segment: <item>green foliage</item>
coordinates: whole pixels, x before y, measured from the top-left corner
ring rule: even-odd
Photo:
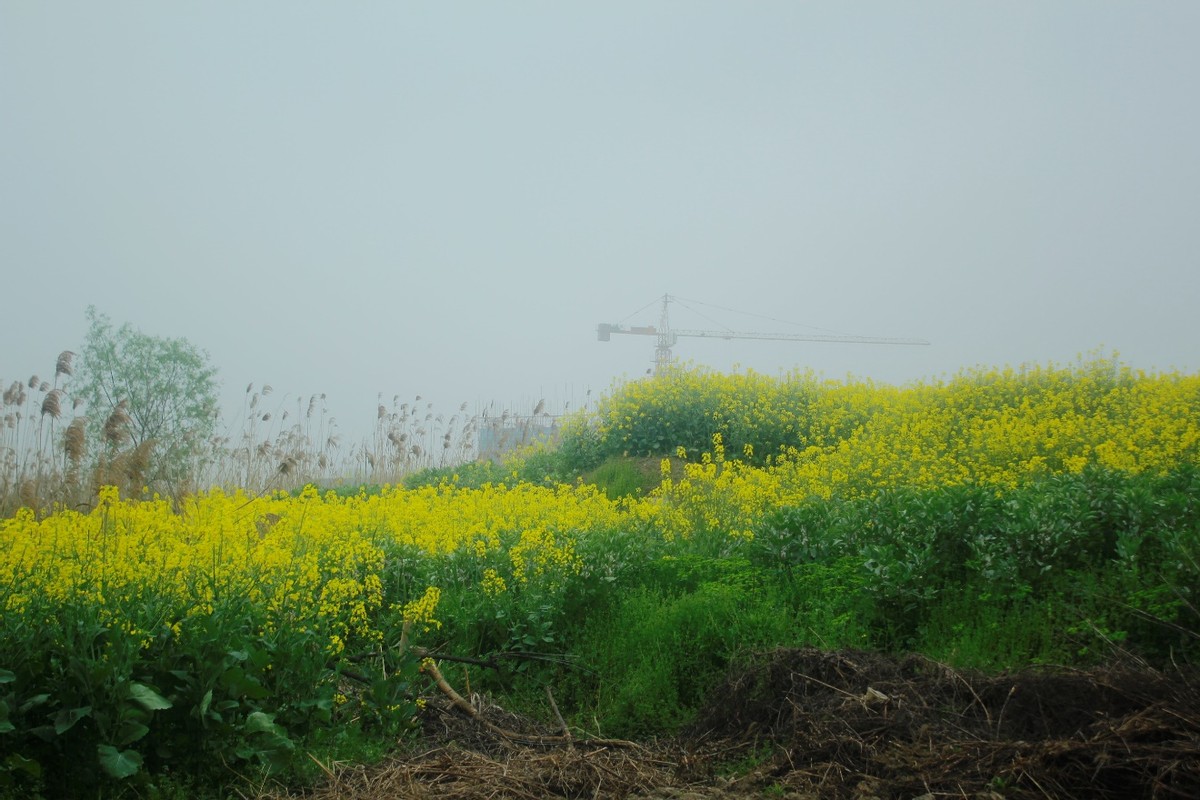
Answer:
[[[437,486],[448,483],[463,488],[478,488],[486,484],[502,484],[512,473],[503,466],[489,461],[479,461],[455,466],[426,468],[410,474],[403,479],[404,488],[413,489],[425,486]]]
[[[443,586],[444,627],[437,636],[445,652],[476,656],[521,650],[554,658],[517,668],[472,672],[473,687],[534,698],[541,683],[552,683],[563,709],[591,729],[598,723],[606,734],[632,736],[668,732],[687,722],[714,683],[744,654],[778,645],[917,651],[960,667],[1002,670],[1034,663],[1087,663],[1121,646],[1162,662],[1197,652],[1196,598],[1200,592],[1200,470],[1185,466],[1167,475],[1133,475],[1096,470],[1045,478],[1008,491],[969,486],[894,489],[869,498],[816,500],[779,510],[756,526],[754,538],[725,537],[721,548],[705,537],[664,539],[636,529],[597,531],[576,543],[582,569],[554,588],[536,583],[494,595],[478,590],[486,568],[508,576],[503,547],[485,559],[460,553],[434,560],[394,557],[397,579]]]
[[[320,776],[312,759],[372,758],[411,729],[420,682],[415,655],[396,649],[406,604],[429,586],[440,587],[439,627],[420,633],[436,652],[496,660],[499,670],[471,670],[473,688],[530,698],[550,683],[567,715],[608,735],[659,734],[684,725],[729,668],[753,651],[780,646],[916,650],[958,666],[1002,670],[1039,662],[1088,663],[1121,647],[1157,663],[1194,658],[1200,650],[1200,470],[1185,463],[1168,472],[1107,469],[1037,470],[1015,483],[900,482],[880,490],[863,469],[820,500],[810,495],[760,517],[762,505],[739,505],[729,482],[708,481],[674,518],[666,496],[621,503],[610,528],[545,525],[479,527],[478,537],[447,553],[393,540],[379,541],[381,600],[368,622],[379,637],[347,636],[348,653],[330,650],[330,631],[278,624],[235,593],[217,596],[205,614],[171,613],[152,590],[101,611],[93,596],[55,606],[0,585],[0,603],[22,608],[0,620],[0,795],[101,794],[112,787],[148,795],[178,787],[163,775],[186,775],[204,791],[227,768],[297,784]],[[553,484],[585,477],[613,498],[634,498],[660,477],[627,453],[671,455],[677,445],[699,454],[719,432],[732,456],[760,462],[786,445],[830,451],[862,430],[875,409],[804,375],[774,384],[752,375],[720,380],[689,372],[624,390],[602,409],[600,422],[570,425],[559,449],[537,447],[501,464],[479,463],[417,473],[405,484],[436,498],[462,488],[509,483]],[[516,553],[526,533],[569,543],[558,562],[534,564]],[[1106,392],[1128,389],[1128,377],[1097,366],[1086,377]],[[976,393],[954,396],[994,409],[995,394],[1012,388],[979,379]],[[357,535],[377,536],[387,522],[368,513],[345,524]],[[120,340],[105,319],[91,312],[98,342]],[[686,535],[655,524],[679,524],[690,515],[700,520]],[[363,486],[337,492],[384,496],[392,489]],[[1036,374],[1025,388],[1032,392],[1056,377]],[[1043,440],[1032,436],[1028,452],[1043,458]],[[1086,418],[1091,408],[1083,401],[1065,410]],[[722,461],[719,475],[737,477],[738,469]],[[474,519],[454,518],[452,525],[474,530]]]
[[[480,461],[451,466],[426,468],[406,476],[403,481],[404,488],[412,489],[424,486],[439,486],[445,484],[461,488],[479,488],[488,484],[497,485],[501,484],[514,485],[521,482],[546,486],[573,482],[579,477],[579,473],[560,450],[548,448],[542,445],[535,445],[510,455],[500,462]]]
[[[76,395],[86,401],[97,457],[108,471],[128,471],[136,460],[117,461],[118,452],[127,447],[130,453],[149,447],[148,466],[128,478],[140,477],[150,486],[171,491],[197,471],[197,461],[207,457],[218,414],[216,371],[205,353],[183,338],[160,338],[140,332],[127,323],[116,329],[110,319],[90,305],[87,311],[89,330],[79,354]]]
[[[571,415],[564,424],[556,451],[561,460],[563,469],[569,473],[581,474],[599,465],[605,459],[605,446],[594,420],[582,414]]]
[[[831,431],[813,429],[814,403],[820,392],[820,383],[812,374],[795,372],[780,381],[754,373],[723,375],[699,369],[674,369],[648,380],[627,383],[601,402],[594,421],[581,423],[565,432],[561,446],[582,463],[597,463],[604,458],[615,456],[657,456],[674,454],[678,447],[693,455],[710,448],[713,435],[719,432],[730,451],[741,455],[749,444],[754,453],[748,459],[755,463],[764,463],[767,456],[779,453],[783,447],[826,443]],[[843,419],[832,436],[848,433],[855,424]]]
[[[1066,635],[1062,620],[1066,612],[1061,595],[1044,599],[1005,599],[994,596],[985,585],[964,585],[958,592],[950,593],[931,607],[915,638],[922,652],[929,657],[963,668],[997,671],[1035,663],[1069,664],[1078,660],[1077,638]]]
[[[612,457],[584,476],[585,482],[596,485],[611,499],[643,496],[658,485],[661,479],[658,463],[654,462],[648,470],[645,460],[616,457]]]
[[[795,613],[796,638],[789,644],[815,646],[830,650],[844,648],[867,648],[877,644],[873,638],[881,614],[870,588],[871,579],[857,559],[842,557],[798,565],[783,576],[784,586],[781,595]]]
[[[255,605],[230,597],[217,602],[211,613],[187,617],[176,629],[164,625],[149,639],[96,619],[96,605],[86,602],[61,608],[50,622],[21,629],[7,623],[0,670],[0,798],[6,785],[25,793],[40,790],[55,797],[128,789],[141,796],[172,785],[173,776],[187,776],[201,795],[228,780],[230,768],[247,775],[270,775],[285,782],[313,778],[306,752],[316,747],[337,761],[344,752],[368,752],[367,738],[395,741],[412,731],[420,660],[392,648],[356,653],[354,663],[327,653],[328,637],[309,629],[270,630]],[[147,598],[141,608],[128,609],[131,623],[160,613]],[[44,617],[37,607],[30,607],[26,618]],[[398,636],[399,624],[387,629]]]
[[[588,701],[604,730],[616,735],[631,736],[670,731],[687,722],[738,655],[795,638],[794,619],[780,610],[778,595],[764,587],[751,587],[741,582],[735,573],[722,580],[703,581],[690,591],[666,592],[650,588],[635,589],[622,597],[610,614],[599,614],[584,625],[579,646],[581,655],[597,677],[581,676],[574,689],[576,698]]]
[[[1051,476],[1007,492],[964,486],[928,490],[896,489],[862,500],[812,502],[778,511],[752,544],[757,563],[794,575],[804,566],[841,558],[855,560],[870,581],[865,585],[878,611],[874,645],[887,648],[918,648],[933,634],[938,649],[947,649],[947,630],[991,631],[993,650],[1008,648],[1014,664],[1061,657],[1050,629],[1062,634],[1067,609],[1083,620],[1103,613],[1121,618],[1122,638],[1141,652],[1162,654],[1168,646],[1192,647],[1168,631],[1196,625],[1188,616],[1200,589],[1196,558],[1200,539],[1200,470],[1186,465],[1167,475],[1132,475],[1090,469],[1076,475]],[[997,633],[996,618],[1003,612],[1015,620],[1029,614],[1045,624],[1013,622],[1011,632],[1026,643],[1020,647]],[[969,655],[970,663],[985,663],[996,656]]]

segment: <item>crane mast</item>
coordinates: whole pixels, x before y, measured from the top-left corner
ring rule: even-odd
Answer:
[[[672,349],[681,337],[736,339],[750,339],[898,345],[930,345],[927,340],[910,338],[857,336],[853,335],[793,334],[744,331],[729,331],[682,329],[675,329],[670,326],[668,308],[673,299],[669,294],[663,294],[658,326],[629,326],[618,324],[600,323],[597,328],[598,341],[611,341],[611,334],[656,336],[655,361],[655,374],[662,374],[673,362]]]

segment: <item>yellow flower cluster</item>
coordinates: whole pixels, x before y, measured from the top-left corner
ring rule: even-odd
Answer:
[[[122,501],[106,487],[96,508],[87,515],[66,509],[39,520],[26,510],[0,523],[0,582],[7,586],[6,610],[20,610],[36,596],[43,614],[68,605],[96,607],[101,625],[125,628],[136,618],[144,627],[136,633],[151,637],[150,621],[179,635],[182,620],[211,614],[232,602],[260,608],[265,632],[284,626],[319,632],[328,637],[330,652],[339,652],[349,636],[379,639],[369,622],[382,601],[383,550],[370,537],[364,536],[348,515],[337,513],[311,491],[299,497],[254,498],[216,491],[189,499],[177,511],[164,501]],[[144,612],[151,605],[162,617],[149,621]]]
[[[483,577],[480,583],[481,588],[486,595],[490,597],[495,597],[500,595],[507,591],[507,583],[503,577],[494,569],[489,567],[484,570]]]
[[[749,525],[768,509],[813,498],[864,496],[894,486],[930,487],[971,484],[1011,487],[1038,476],[1080,471],[1089,466],[1132,472],[1161,472],[1183,463],[1200,463],[1200,376],[1138,373],[1104,358],[1073,366],[967,371],[948,381],[895,387],[862,382],[811,384],[803,407],[778,408],[779,417],[804,434],[795,439],[808,445],[787,447],[763,468],[726,460],[723,439],[718,435],[698,462],[685,463],[682,477],[667,475],[661,487],[634,513],[669,536],[688,536],[699,530],[722,531],[735,536],[749,536]],[[683,387],[696,384],[708,391],[725,379],[727,397],[737,397],[746,380],[764,381],[757,377],[676,374],[664,382],[645,381],[630,395],[655,408],[671,404]],[[768,404],[786,396],[781,390],[764,394]],[[737,410],[733,405],[723,407],[714,419]],[[752,443],[748,440],[741,450],[749,458]]]
[[[879,392],[876,409],[867,422],[837,444],[793,453],[780,464],[779,475],[791,491],[826,496],[836,491],[857,496],[885,486],[904,485],[931,487],[972,483],[1010,487],[1037,476],[1080,471],[1089,465],[1129,472],[1162,472],[1182,463],[1200,461],[1200,376],[1146,375],[1100,359],[1074,368],[1045,367],[967,372],[948,382]]]
[[[440,627],[441,623],[434,616],[440,597],[440,589],[436,587],[428,587],[423,596],[404,605],[402,615],[406,623],[420,623],[427,629],[431,627]]]
[[[512,555],[514,570],[529,562],[531,549],[544,545],[562,549],[569,546],[569,536],[581,531],[611,527],[621,519],[621,512],[615,504],[593,486],[566,486],[550,487],[521,483],[511,487],[491,484],[476,488],[460,488],[449,485],[420,487],[416,489],[385,488],[379,495],[349,499],[356,508],[356,517],[363,531],[376,531],[396,542],[412,545],[429,554],[442,554],[470,547],[480,557],[503,549]],[[569,561],[569,552],[545,558]]]
[[[579,569],[575,538],[595,528],[616,526],[623,512],[594,487],[546,487],[523,484],[514,487],[386,489],[379,494],[344,497],[308,488],[298,496],[257,497],[214,491],[194,496],[175,509],[164,500],[121,500],[113,489],[103,489],[97,508],[86,514],[64,509],[39,520],[27,509],[0,523],[0,607],[8,614],[23,614],[34,605],[47,617],[66,605],[94,607],[102,625],[124,628],[148,641],[165,625],[177,636],[189,618],[208,615],[232,601],[259,608],[264,633],[285,628],[322,636],[327,653],[339,655],[352,639],[378,643],[383,633],[372,627],[386,601],[398,602],[404,620],[436,627],[437,587],[409,602],[383,596],[387,552],[398,545],[414,546],[430,556],[461,550],[481,557],[495,554],[511,563],[511,579],[520,584],[536,579],[554,585]],[[494,568],[484,582],[483,591],[500,594],[508,585]],[[147,602],[161,618],[146,619]]]
[[[379,642],[379,613],[394,606],[407,621],[436,626],[437,588],[418,598],[387,596],[389,554],[411,547],[431,557],[458,553],[477,560],[480,589],[490,597],[521,592],[530,582],[553,589],[582,571],[577,545],[592,533],[648,527],[671,539],[704,531],[745,539],[770,509],[816,497],[860,497],[893,486],[933,487],[968,483],[1006,487],[1040,476],[1095,466],[1132,472],[1163,471],[1185,462],[1200,463],[1200,376],[1137,373],[1100,358],[1077,366],[968,371],[946,381],[894,387],[861,382],[829,382],[798,374],[780,378],[681,372],[637,383],[613,399],[602,424],[609,434],[649,443],[678,458],[661,462],[663,484],[646,498],[613,502],[593,486],[487,485],[475,489],[445,485],[342,496],[309,488],[299,495],[257,497],[216,491],[195,495],[176,509],[164,500],[124,501],[108,488],[88,514],[65,509],[40,519],[27,509],[0,523],[0,608],[8,615],[52,617],[57,607],[94,607],[100,623],[149,641],[165,629],[182,636],[191,620],[234,602],[253,605],[264,629],[312,632],[330,655],[339,653],[353,641]],[[794,446],[764,445],[764,431]]]
[[[735,538],[753,538],[751,528],[770,508],[781,501],[780,481],[776,472],[768,468],[757,468],[740,461],[727,461],[721,435],[713,434],[713,451],[703,453],[699,462],[688,462],[682,465],[683,476],[676,480],[672,474],[669,461],[663,461],[663,481],[647,500],[631,507],[632,515],[656,529],[669,541],[678,536],[686,538],[698,530],[717,531]]]

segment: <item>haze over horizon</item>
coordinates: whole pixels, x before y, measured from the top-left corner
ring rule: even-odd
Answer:
[[[227,410],[236,417],[248,383],[271,384],[280,403],[323,393],[344,432],[370,428],[377,403],[423,396],[438,409],[578,405],[652,366],[654,339],[629,335],[598,343],[597,323],[656,324],[664,292],[682,298],[669,309],[676,328],[923,338],[927,347],[683,338],[674,350],[681,362],[774,374],[796,369],[896,383],[947,376],[971,366],[1068,363],[1091,352],[1115,353],[1135,369],[1200,371],[1200,147],[1200,5],[1188,2],[923,3],[711,2],[297,5],[275,2],[188,7],[142,3],[0,4],[0,249],[9,326],[0,371],[6,381],[52,372],[56,355],[83,343],[87,305],[153,335],[185,338],[208,352],[222,379]]]

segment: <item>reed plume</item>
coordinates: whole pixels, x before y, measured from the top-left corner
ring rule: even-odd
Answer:
[[[72,465],[77,466],[81,463],[86,452],[86,437],[85,433],[86,417],[75,417],[68,426],[63,435],[63,445],[65,454]]]
[[[73,375],[73,359],[76,354],[72,351],[67,350],[59,354],[56,362],[55,377],[63,375],[69,376]]]
[[[49,415],[55,420],[60,419],[62,413],[61,402],[62,390],[55,388],[48,392],[44,398],[41,407],[41,416]]]
[[[129,427],[131,420],[126,409],[127,403],[123,399],[113,410],[106,420],[103,429],[103,437],[106,444],[111,447],[119,447],[130,439]]]
[[[123,455],[122,472],[130,486],[137,486],[144,483],[147,472],[150,465],[152,452],[156,442],[152,439],[147,439]]]
[[[10,387],[5,392],[3,396],[3,401],[5,405],[18,406],[24,405],[26,398],[25,386],[20,381],[14,381]]]
[[[27,478],[21,481],[18,491],[18,495],[21,505],[35,511],[39,510],[39,501],[37,485],[34,480]]]

